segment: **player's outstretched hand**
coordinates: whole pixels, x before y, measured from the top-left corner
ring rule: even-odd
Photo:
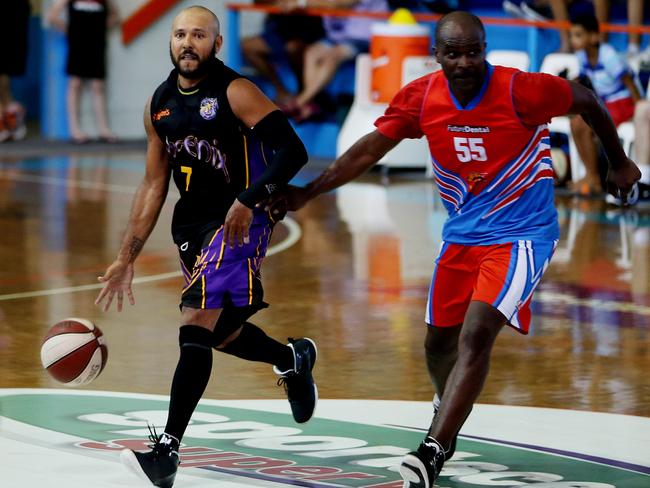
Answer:
[[[261,208],[266,212],[270,214],[274,222],[277,222],[281,220],[286,216],[287,210],[287,205],[286,198],[281,195],[278,197],[271,197],[268,199],[257,204],[256,207]]]
[[[304,188],[291,185],[287,185],[283,190],[272,196],[267,201],[265,205],[265,210],[282,209],[286,214],[286,211],[296,211],[303,207],[310,198],[308,191]]]
[[[631,159],[626,159],[622,164],[615,168],[610,168],[607,177],[607,191],[615,197],[620,199],[623,204],[627,204],[627,198],[634,185],[641,179],[641,172],[635,163]]]
[[[135,305],[135,299],[131,288],[134,272],[133,263],[126,263],[120,260],[115,260],[108,268],[103,276],[98,277],[98,281],[105,284],[95,300],[95,305],[100,305],[104,300],[103,310],[108,311],[115,296],[117,293],[117,311],[121,313],[123,306],[123,297],[125,292],[131,305]]]
[[[253,216],[253,210],[235,199],[226,216],[224,224],[223,237],[224,242],[232,249],[236,245],[241,246],[250,242],[249,235],[249,230]]]

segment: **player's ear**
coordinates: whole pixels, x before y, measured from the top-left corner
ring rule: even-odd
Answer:
[[[215,39],[215,56],[219,53],[223,43],[223,39],[222,35],[217,35]]]

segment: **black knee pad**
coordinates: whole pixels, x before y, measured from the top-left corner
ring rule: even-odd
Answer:
[[[195,325],[184,325],[180,327],[179,336],[179,345],[181,348],[189,346],[210,349],[212,348],[212,331],[203,327]]]

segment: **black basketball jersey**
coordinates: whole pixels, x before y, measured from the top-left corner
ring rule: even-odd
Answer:
[[[159,86],[152,97],[151,114],[153,126],[165,145],[172,171],[172,176],[181,196],[175,207],[172,225],[172,233],[175,241],[180,242],[210,227],[223,224],[226,215],[238,194],[245,190],[266,168],[270,155],[238,118],[233,114],[227,98],[226,91],[230,83],[241,76],[215,59],[206,78],[190,90],[179,90],[177,70],[173,70],[166,81]]]

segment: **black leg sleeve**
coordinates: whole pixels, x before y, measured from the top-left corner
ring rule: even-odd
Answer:
[[[205,328],[194,325],[185,325],[180,328],[179,340],[180,348],[180,356],[172,382],[168,418],[165,432],[173,436],[180,441],[195,409],[204,392],[210,377],[212,365],[212,332]]]
[[[293,350],[287,346],[266,335],[264,331],[252,323],[245,322],[240,333],[237,338],[232,341],[222,349],[217,349],[223,352],[246,360],[253,361],[264,362],[275,366],[281,371],[286,371],[294,368],[294,357]]]

